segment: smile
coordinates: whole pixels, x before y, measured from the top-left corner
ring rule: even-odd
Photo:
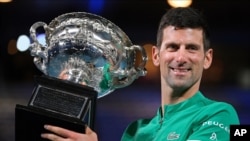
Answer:
[[[179,75],[182,74],[189,72],[191,69],[183,68],[171,68],[171,69],[174,73]]]
[[[187,72],[191,69],[179,69],[173,68],[171,69],[175,72]]]

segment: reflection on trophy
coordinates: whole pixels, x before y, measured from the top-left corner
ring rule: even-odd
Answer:
[[[32,41],[29,49],[31,54],[34,58],[34,65],[45,75],[35,77],[37,84],[33,92],[33,94],[28,106],[16,105],[16,136],[19,136],[19,128],[23,122],[20,119],[24,120],[33,116],[37,120],[41,118],[40,124],[53,124],[73,130],[80,131],[72,128],[77,127],[81,130],[84,130],[85,122],[89,126],[93,128],[96,98],[100,98],[110,93],[116,89],[128,86],[138,77],[146,75],[145,65],[147,60],[147,56],[143,47],[133,44],[124,32],[117,26],[105,18],[93,14],[82,12],[74,12],[61,15],[57,17],[48,25],[43,22],[37,22],[32,25],[30,29],[30,34]],[[46,45],[42,45],[37,39],[37,32],[38,28],[43,28],[46,36]],[[42,131],[42,127],[38,127],[40,132],[39,138]],[[27,140],[26,137],[21,139]]]

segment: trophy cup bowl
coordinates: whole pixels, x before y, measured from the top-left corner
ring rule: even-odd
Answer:
[[[37,22],[32,25],[30,29],[31,44],[29,48],[31,56],[34,56],[34,65],[45,75],[34,77],[37,84],[30,100],[28,106],[16,105],[15,113],[16,115],[16,141],[22,140],[31,141],[36,140],[43,141],[40,136],[41,132],[46,132],[43,128],[43,124],[51,124],[79,132],[85,132],[86,119],[90,128],[94,128],[95,107],[96,99],[109,94],[116,89],[130,85],[136,79],[140,76],[145,76],[146,72],[145,65],[147,60],[147,56],[144,48],[138,45],[134,45],[123,31],[117,26],[108,20],[100,16],[89,13],[81,12],[73,12],[61,15],[52,20],[48,25],[43,22]],[[38,28],[42,28],[45,32],[45,36],[46,44],[44,45],[38,42],[37,33]]]
[[[110,21],[100,16],[94,14],[83,12],[73,12],[61,15],[57,17],[48,25],[43,22],[37,22],[32,25],[30,29],[30,34],[32,42],[29,48],[31,54],[34,58],[34,63],[38,69],[44,73],[45,75],[71,81],[91,87],[98,92],[98,98],[102,97],[110,93],[116,89],[124,87],[129,85],[140,76],[145,76],[146,74],[145,65],[147,60],[147,56],[144,48],[138,45],[133,45],[129,38],[127,36],[120,28]],[[41,27],[45,30],[46,40],[46,46],[39,43],[37,39],[37,28],[39,28]],[[136,64],[138,56],[141,57],[140,62]]]

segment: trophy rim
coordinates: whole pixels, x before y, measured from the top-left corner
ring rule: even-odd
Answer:
[[[128,47],[132,46],[133,44],[133,43],[126,33],[118,26],[114,23],[106,18],[102,16],[95,14],[83,11],[79,11],[77,12],[70,12],[62,14],[56,17],[52,20],[51,21],[48,25],[48,27],[53,28],[55,28],[60,25],[60,23],[66,19],[75,18],[85,18],[97,20],[101,20],[101,23],[105,22],[105,25],[111,24],[112,26],[113,31],[116,31],[116,35],[117,34],[122,38],[126,40],[122,40],[123,44]]]

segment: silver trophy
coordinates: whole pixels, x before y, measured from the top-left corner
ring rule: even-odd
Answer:
[[[93,14],[82,12],[74,12],[70,13],[64,14],[56,18],[48,25],[43,22],[38,22],[32,25],[30,31],[31,38],[33,41],[29,48],[32,56],[34,56],[34,62],[37,68],[43,72],[46,75],[58,78],[72,81],[76,83],[83,84],[94,88],[98,93],[98,98],[106,95],[118,88],[124,87],[129,85],[140,76],[144,76],[146,72],[144,68],[147,60],[147,56],[143,47],[137,45],[133,45],[132,43],[125,33],[117,26],[105,18]],[[37,39],[37,34],[36,29],[43,26],[46,34],[46,46],[39,43]],[[141,61],[139,65],[135,66],[138,54],[141,54]]]
[[[47,111],[75,118],[78,120],[84,121],[86,116],[86,111],[90,108],[95,109],[95,99],[92,97],[100,98],[110,93],[116,89],[128,86],[138,77],[146,75],[145,65],[147,60],[147,56],[144,48],[138,45],[133,45],[129,38],[127,36],[120,28],[110,21],[100,16],[94,14],[83,12],[74,12],[61,15],[52,20],[49,25],[43,22],[37,22],[32,25],[30,29],[31,43],[29,48],[31,56],[34,56],[34,63],[36,66],[46,77],[38,78],[39,85],[35,88],[34,93],[29,103],[28,107],[34,109],[40,109],[37,113],[41,113],[40,111]],[[46,45],[40,44],[37,38],[37,32],[38,28],[42,28],[45,32]],[[25,115],[22,110],[28,108],[17,106],[16,114]],[[94,115],[91,111],[89,119],[91,121],[89,126],[93,127],[93,121]],[[16,121],[17,125],[23,123],[22,121]],[[27,138],[22,138],[22,140],[27,140]],[[64,123],[59,126],[66,125]],[[43,115],[48,115],[48,112]],[[34,127],[30,127],[32,130]]]

